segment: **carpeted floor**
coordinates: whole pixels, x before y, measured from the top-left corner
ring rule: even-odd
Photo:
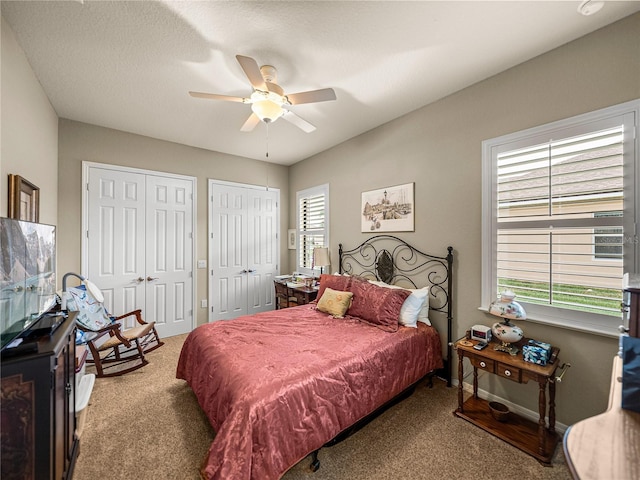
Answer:
[[[345,480],[492,479],[504,480],[517,478],[558,480],[571,478],[559,444],[551,466],[544,466],[535,459],[452,414],[457,405],[457,391],[436,380],[432,389],[421,383],[412,396],[392,408],[344,442],[320,451],[320,469],[314,473],[309,471],[310,458],[303,459],[283,476],[282,480]],[[73,476],[73,480],[94,480],[100,478],[154,480],[199,480],[199,467],[214,437],[214,433],[188,385],[174,376],[181,346],[186,335],[165,339],[166,345],[148,355],[150,364],[123,377],[96,379],[80,441],[80,452]]]

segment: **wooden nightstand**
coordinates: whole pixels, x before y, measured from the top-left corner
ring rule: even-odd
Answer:
[[[552,356],[553,361],[543,366],[524,361],[521,352],[514,356],[494,350],[495,342],[491,342],[483,351],[474,350],[475,341],[469,341],[472,345],[462,345],[463,339],[454,344],[458,354],[459,365],[458,370],[459,387],[458,394],[458,407],[454,414],[468,421],[540,460],[545,463],[550,463],[559,439],[558,435],[555,431],[555,374],[558,367],[558,349],[554,347]],[[527,383],[530,379],[539,383],[539,421],[536,423],[510,412],[507,422],[500,422],[491,415],[487,401],[478,397],[478,370],[483,370],[518,383]],[[463,402],[463,385],[464,371],[463,360],[467,356],[473,366],[473,395]],[[549,390],[548,411],[549,425],[546,424],[546,397],[547,385]],[[521,343],[527,343],[525,338]]]

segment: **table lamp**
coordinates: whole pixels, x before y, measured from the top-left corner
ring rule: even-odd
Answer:
[[[526,319],[526,314],[524,309],[519,303],[514,301],[515,295],[511,290],[506,290],[501,294],[500,298],[491,303],[489,307],[489,313],[502,318],[503,320],[492,325],[492,334],[501,341],[501,345],[497,345],[494,349],[498,351],[503,351],[515,356],[519,349],[512,344],[520,341],[523,337],[523,330],[519,327],[511,323],[510,320],[522,320]]]
[[[320,267],[321,271],[321,275],[323,272],[323,268],[330,265],[329,247],[316,247],[313,251],[313,261],[314,267]]]

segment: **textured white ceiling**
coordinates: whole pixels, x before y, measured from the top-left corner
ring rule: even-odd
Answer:
[[[317,127],[313,133],[305,133],[286,121],[278,120],[268,128],[269,161],[287,166],[640,10],[640,1],[608,2],[598,14],[586,17],[576,13],[580,1],[540,1],[488,2],[480,1],[346,2],[304,1],[299,2],[209,1],[2,1],[2,14],[15,33],[56,112],[61,117],[235,155],[266,160],[267,126],[260,123],[251,134],[238,131],[251,112],[249,105],[191,98],[188,90],[248,97],[252,88],[235,58],[236,53],[255,58],[259,65],[268,64],[277,67],[279,84],[289,93],[332,87],[336,91],[337,101],[293,106],[291,110]]]

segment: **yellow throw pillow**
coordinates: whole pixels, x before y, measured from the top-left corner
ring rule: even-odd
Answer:
[[[330,288],[326,288],[322,296],[317,304],[317,309],[321,311],[329,314],[336,318],[343,318],[350,305],[354,293],[334,290]]]

